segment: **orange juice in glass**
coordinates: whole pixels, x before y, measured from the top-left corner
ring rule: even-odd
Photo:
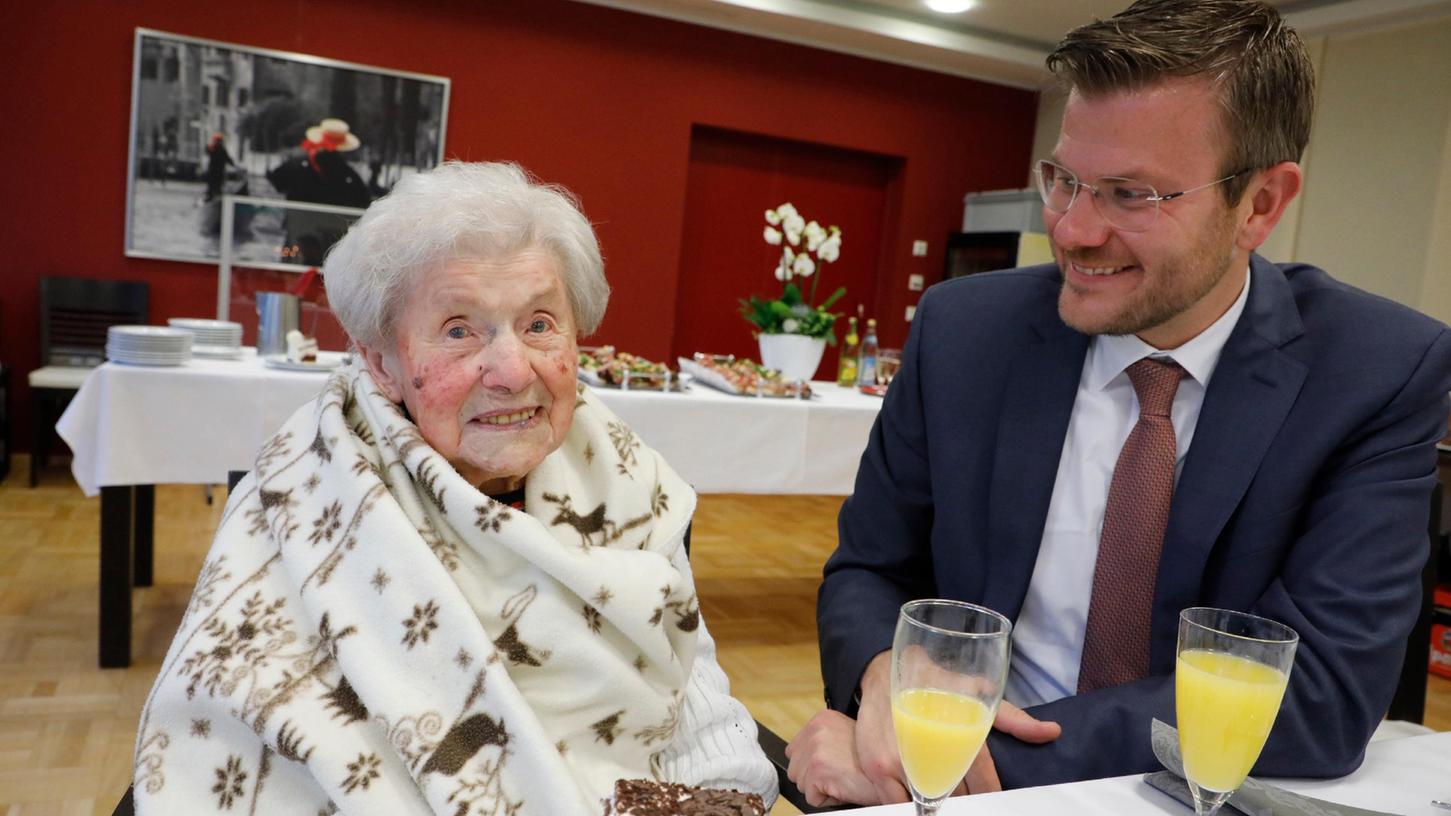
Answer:
[[[1181,755],[1198,816],[1212,816],[1241,784],[1260,754],[1278,712],[1288,681],[1299,636],[1291,629],[1277,622],[1245,613],[1201,607],[1181,611],[1176,666],[1176,707]]]
[[[972,604],[943,600],[917,600],[902,606],[894,639],[892,657],[892,714],[897,743],[918,816],[931,816],[963,778],[983,744],[1001,698],[1008,666],[1010,623],[996,612]]]

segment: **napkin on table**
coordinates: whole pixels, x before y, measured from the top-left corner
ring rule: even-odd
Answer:
[[[1252,778],[1247,778],[1220,811],[1231,816],[1237,813],[1246,816],[1395,816],[1388,813],[1359,808],[1300,795]],[[1174,727],[1154,718],[1152,723],[1151,740],[1155,756],[1167,770],[1145,774],[1144,782],[1193,809],[1193,800],[1184,776],[1177,731]]]

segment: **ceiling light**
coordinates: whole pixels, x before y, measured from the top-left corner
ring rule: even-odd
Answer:
[[[930,9],[937,12],[947,14],[954,14],[964,12],[974,5],[975,0],[925,0],[925,5]]]

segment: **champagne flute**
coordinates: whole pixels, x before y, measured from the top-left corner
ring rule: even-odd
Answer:
[[[900,367],[900,349],[880,349],[877,356],[876,383],[881,386],[889,386]]]
[[[1178,635],[1176,678],[1176,706],[1180,747],[1186,778],[1193,796],[1197,816],[1213,816],[1244,780],[1260,754],[1279,709],[1293,663],[1299,636],[1290,628],[1274,621],[1237,611],[1198,607],[1181,611]]]
[[[933,816],[965,774],[982,747],[1002,695],[1008,669],[1011,625],[1004,616],[983,607],[957,601],[928,599],[908,602],[901,608],[893,642],[891,687],[893,720],[898,747],[918,816]]]

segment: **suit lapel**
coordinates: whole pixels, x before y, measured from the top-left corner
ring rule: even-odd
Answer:
[[[1020,610],[1035,565],[1062,450],[1088,344],[1088,338],[1059,322],[1055,307],[1052,317],[1035,326],[1037,336],[1020,349],[1004,390],[988,505],[989,521],[983,604],[1015,620]]]
[[[1307,372],[1303,364],[1278,349],[1304,332],[1289,285],[1277,267],[1254,255],[1251,262],[1252,283],[1246,310],[1226,344],[1206,392],[1194,435],[1172,502],[1155,592],[1150,661],[1152,670],[1172,669],[1179,611],[1197,603],[1206,562],[1223,529],[1244,496],[1266,452],[1298,396]]]

